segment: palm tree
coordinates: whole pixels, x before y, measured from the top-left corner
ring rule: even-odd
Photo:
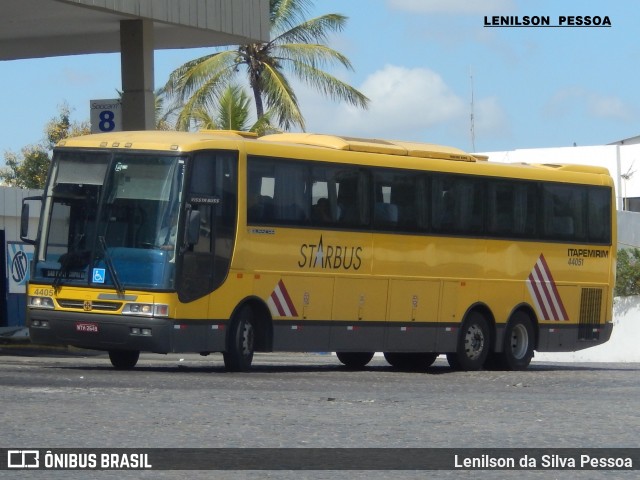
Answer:
[[[264,135],[270,133],[277,133],[279,130],[270,124],[271,114],[272,113],[268,112],[260,117],[256,122],[251,125],[249,123],[249,118],[251,113],[250,104],[251,100],[248,94],[239,85],[229,85],[222,93],[217,104],[217,108],[212,115],[210,111],[202,107],[198,107],[193,111],[191,116],[197,127],[201,129],[217,129],[255,132],[259,135]]]
[[[240,72],[244,72],[254,98],[256,114],[259,120],[265,113],[265,107],[271,111],[277,125],[286,130],[296,126],[305,129],[304,118],[300,110],[297,98],[285,73],[290,73],[332,99],[363,108],[367,108],[368,98],[356,89],[325,71],[323,67],[340,65],[352,71],[352,65],[346,57],[325,44],[330,33],[342,31],[346,24],[347,17],[334,13],[305,20],[305,15],[313,2],[309,0],[270,0],[270,16],[272,40],[266,43],[254,43],[216,52],[185,63],[173,72],[164,88],[167,94],[183,105],[177,124],[183,128],[189,125],[196,111],[215,110],[217,101],[224,90]]]

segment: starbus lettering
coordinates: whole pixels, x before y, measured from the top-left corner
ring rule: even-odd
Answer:
[[[321,236],[318,242],[314,244],[302,244],[300,248],[300,253],[301,257],[297,264],[301,268],[312,268],[354,270],[359,270],[362,264],[361,254],[364,248],[357,246],[325,245]]]

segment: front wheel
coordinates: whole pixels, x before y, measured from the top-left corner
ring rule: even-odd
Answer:
[[[491,346],[490,331],[486,320],[484,316],[477,312],[471,312],[467,317],[464,322],[458,338],[457,348],[456,352],[447,354],[447,359],[451,367],[458,370],[474,371],[480,369],[485,362],[489,353]]]
[[[244,306],[238,313],[231,325],[227,340],[227,349],[223,354],[224,363],[227,370],[235,372],[250,370],[254,353],[255,335],[255,331],[253,323],[253,314],[250,307]]]
[[[374,355],[374,352],[336,352],[336,354],[341,363],[343,363],[346,367],[355,369],[362,368],[370,362]]]
[[[126,370],[134,368],[138,361],[140,353],[139,351],[119,350],[111,350],[108,352],[111,363],[114,367],[119,370]]]

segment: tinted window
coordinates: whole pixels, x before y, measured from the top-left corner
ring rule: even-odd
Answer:
[[[611,238],[611,188],[603,187],[473,176],[353,166],[250,156],[248,163],[248,184],[247,215],[249,224],[294,225],[344,229],[407,232],[498,238],[517,238],[578,243],[582,242],[609,243]]]
[[[589,240],[598,243],[609,243],[611,240],[611,191],[607,188],[590,188],[588,194],[588,202],[589,214],[588,218]]]
[[[373,177],[374,196],[373,215],[373,222],[374,228],[382,230],[394,230],[411,232],[416,231],[426,231],[428,227],[428,211],[430,204],[428,190],[427,177],[410,171],[394,170],[375,170]]]
[[[483,228],[483,183],[478,179],[472,177],[449,175],[439,175],[433,177],[432,198],[432,224],[435,231],[446,233],[481,233]]]
[[[247,216],[249,224],[302,225],[331,226],[342,228],[360,228],[368,225],[369,219],[368,184],[366,175],[362,169],[350,166],[334,166],[258,157],[250,157],[248,163],[248,183]]]
[[[494,180],[488,180],[487,197],[487,231],[491,235],[511,237],[534,236],[536,232],[536,218],[537,192],[536,185],[532,183],[514,182]]]
[[[551,184],[544,184],[542,188],[543,236],[548,239],[565,240],[586,240],[586,205],[586,187],[573,185]]]
[[[258,224],[262,223],[285,224],[303,224],[308,223],[310,215],[310,189],[308,183],[308,167],[302,163],[255,157],[249,159],[248,168],[248,189],[247,214],[249,223]]]

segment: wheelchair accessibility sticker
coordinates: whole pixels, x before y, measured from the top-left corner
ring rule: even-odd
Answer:
[[[101,283],[101,284],[105,283],[105,279],[106,271],[104,268],[95,268],[93,269],[92,278],[92,282],[95,283]]]

